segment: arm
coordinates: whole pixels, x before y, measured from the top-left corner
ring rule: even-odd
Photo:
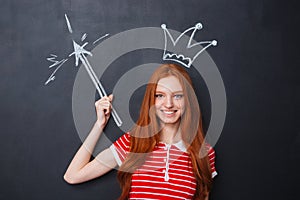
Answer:
[[[65,181],[71,184],[81,183],[95,178],[100,176],[111,170],[111,169],[117,165],[117,164],[110,149],[106,149],[97,155],[96,158],[91,161],[90,160],[92,153],[103,130],[110,116],[112,96],[111,94],[109,97],[104,97],[99,100],[95,104],[97,115],[97,120],[94,125],[92,129],[82,145],[77,152],[74,157],[64,175]]]
[[[209,200],[209,192],[207,196],[206,196],[204,200]]]

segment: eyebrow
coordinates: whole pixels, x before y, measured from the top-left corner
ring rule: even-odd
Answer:
[[[183,93],[183,91],[181,90],[177,91],[172,92],[172,94],[179,93]],[[166,93],[164,91],[156,90],[156,93]]]

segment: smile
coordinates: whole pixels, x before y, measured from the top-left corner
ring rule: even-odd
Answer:
[[[177,112],[177,110],[170,110],[172,111],[168,110],[162,110],[163,113],[168,114],[172,114]]]

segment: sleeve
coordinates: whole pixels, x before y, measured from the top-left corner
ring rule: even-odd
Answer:
[[[128,152],[129,152],[130,142],[130,134],[128,133],[126,133],[123,135],[110,146],[110,150],[111,150],[116,161],[119,166],[120,166],[125,159]]]
[[[215,152],[213,148],[211,147],[209,147],[208,154],[209,161],[211,169],[212,174],[212,178],[213,178],[218,174],[215,167]]]

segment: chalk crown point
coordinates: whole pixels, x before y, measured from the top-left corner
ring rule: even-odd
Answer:
[[[217,45],[217,41],[215,40],[213,40],[212,43],[213,46],[216,46]]]
[[[167,28],[165,24],[161,24],[161,28],[163,29],[165,38],[165,45],[163,55],[163,60],[169,60],[177,62],[188,68],[190,68],[190,67],[196,58],[204,51],[211,46],[216,46],[218,41],[214,40],[210,41],[192,42],[194,41],[194,36],[196,32],[203,28],[203,27],[202,23],[198,23],[191,27],[189,28],[184,31],[176,38],[174,38]],[[180,51],[176,51],[183,48],[176,46],[184,45],[184,43],[178,41],[181,41],[184,35],[188,35],[188,33],[191,33],[189,38],[186,44],[185,50],[184,52]],[[173,51],[169,52],[170,49],[173,49]]]
[[[201,23],[197,23],[195,26],[195,28],[199,30],[203,28],[201,27],[203,27]]]

